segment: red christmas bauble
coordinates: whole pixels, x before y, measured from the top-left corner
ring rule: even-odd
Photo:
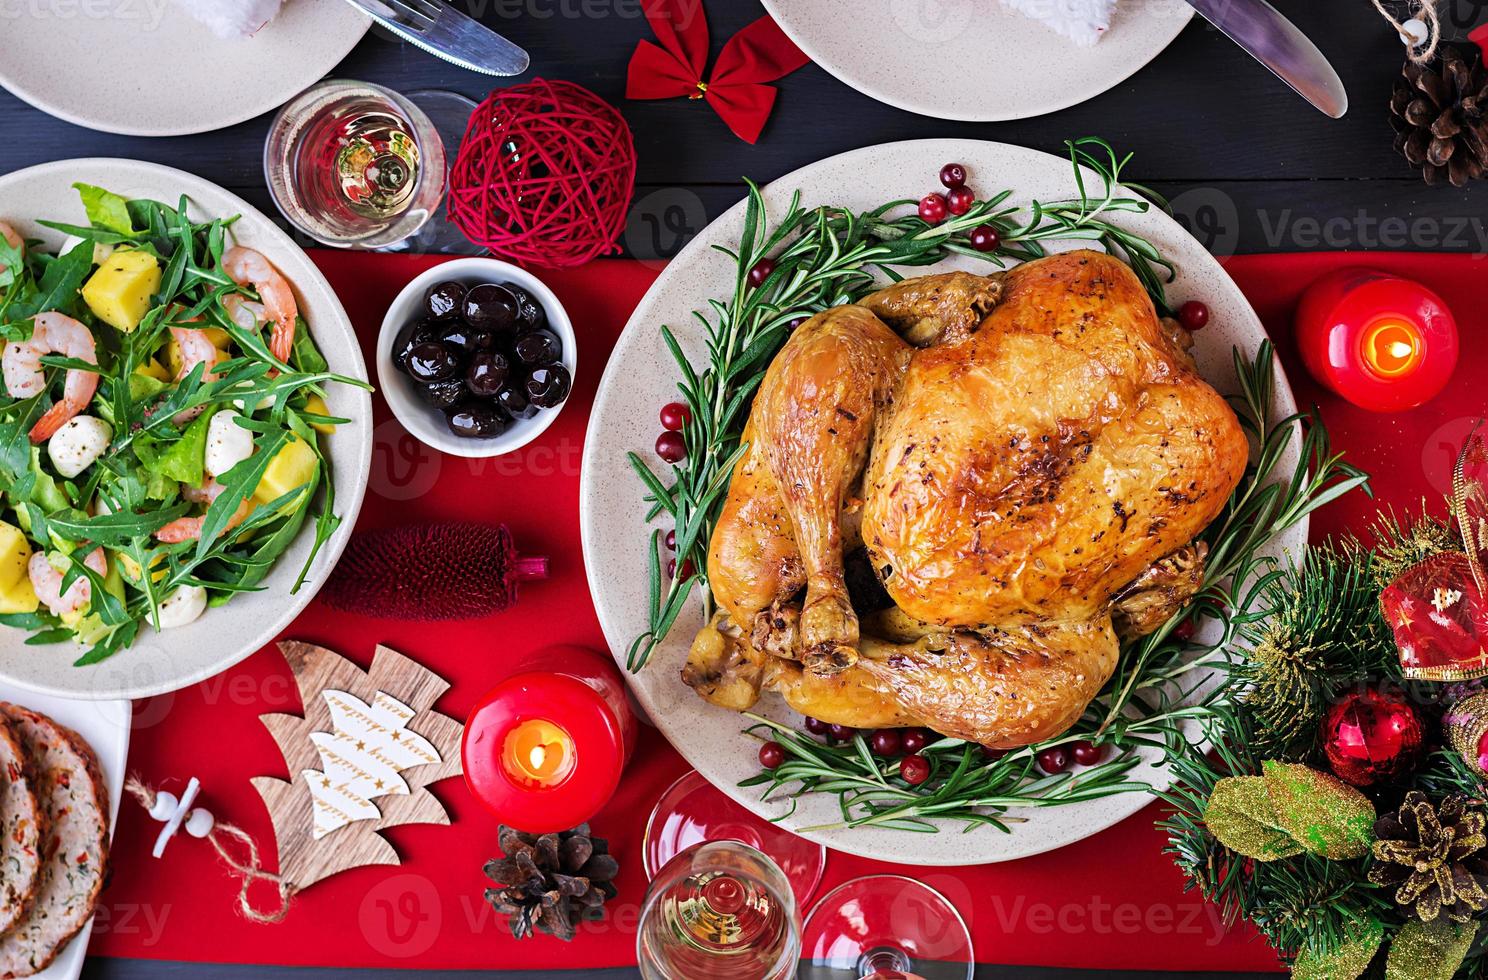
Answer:
[[[1418,712],[1399,692],[1361,689],[1345,695],[1329,709],[1324,719],[1321,733],[1324,750],[1333,772],[1341,779],[1356,786],[1365,786],[1398,778],[1411,770],[1419,758],[1423,740],[1423,726]]]

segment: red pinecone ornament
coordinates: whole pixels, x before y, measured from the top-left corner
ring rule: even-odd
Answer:
[[[355,534],[319,597],[337,610],[373,617],[426,621],[481,617],[505,609],[516,601],[519,582],[547,578],[549,565],[547,557],[518,556],[507,527],[467,523],[442,523],[402,526]]]

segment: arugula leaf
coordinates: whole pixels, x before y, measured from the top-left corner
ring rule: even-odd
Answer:
[[[190,504],[183,501],[169,507],[139,514],[126,511],[95,517],[75,517],[66,511],[49,517],[48,526],[59,536],[72,542],[89,542],[115,549],[125,548],[136,540],[148,537],[168,523],[185,515],[190,508]]]
[[[292,347],[291,360],[294,366],[303,373],[312,374],[325,373],[328,369],[328,364],[316,345],[303,318],[297,317],[295,334]]]
[[[197,545],[197,559],[203,558],[241,505],[252,496],[268,467],[281,448],[292,436],[289,430],[281,428],[258,441],[255,453],[235,465],[218,479],[224,489],[208,507]]]
[[[0,271],[0,287],[10,286],[19,276],[23,276],[25,271],[24,257],[21,248],[12,245],[4,237],[0,235]]]
[[[79,289],[93,267],[91,242],[84,241],[46,267],[35,291],[11,304],[6,312],[9,318],[15,320],[29,319],[40,313],[54,310],[69,313],[76,309]]]
[[[42,412],[42,396],[38,395],[9,407],[20,407],[20,413],[14,417],[0,422],[0,481],[10,487],[31,469],[32,449],[28,433]]]
[[[116,233],[133,237],[137,235],[129,210],[127,201],[122,197],[103,188],[78,182],[71,185],[79,193],[87,217],[93,227],[105,229]]]

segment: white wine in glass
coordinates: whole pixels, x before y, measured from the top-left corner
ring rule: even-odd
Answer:
[[[714,841],[695,844],[675,856],[658,871],[649,888],[641,914],[637,942],[638,965],[644,980],[786,980],[795,976],[800,954],[800,921],[791,886],[779,867],[761,852],[735,841]]]

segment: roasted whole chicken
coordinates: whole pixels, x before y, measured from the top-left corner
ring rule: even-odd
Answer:
[[[808,717],[860,728],[920,726],[994,747],[1011,748],[1055,737],[1076,721],[1116,668],[1120,640],[1153,631],[1195,593],[1202,582],[1205,550],[1197,535],[1218,515],[1245,470],[1249,444],[1226,401],[1197,375],[1178,324],[1161,319],[1129,267],[1104,253],[1077,251],[1039,259],[987,278],[957,271],[900,282],[851,305],[827,310],[800,326],[774,359],[757,393],[743,437],[747,444],[710,545],[707,574],[720,611],[694,640],[682,678],[708,701],[742,711],[771,689]]]

